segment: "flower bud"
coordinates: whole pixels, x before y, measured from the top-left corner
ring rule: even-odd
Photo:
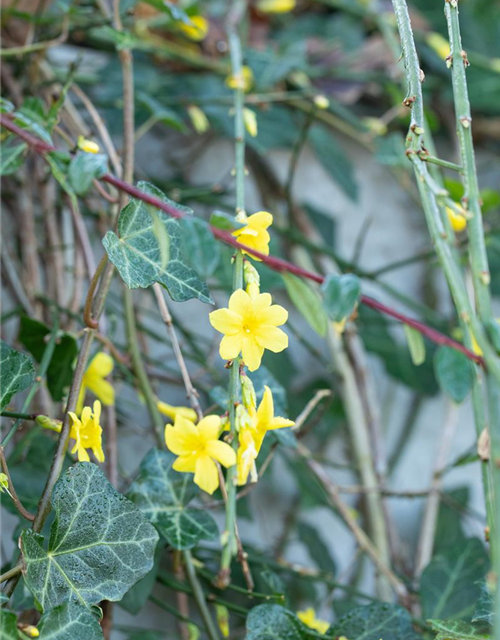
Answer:
[[[52,430],[60,433],[62,426],[62,421],[54,419],[44,415],[37,415],[35,421],[39,425],[46,429]]]
[[[256,113],[252,110],[248,108],[243,108],[243,114],[244,124],[246,129],[250,136],[256,137],[258,133],[258,126]]]
[[[193,127],[198,134],[203,134],[210,128],[210,124],[205,114],[199,107],[194,105],[187,106],[187,111],[193,126]]]
[[[87,153],[95,154],[99,153],[100,149],[99,145],[95,142],[91,141],[87,139],[82,135],[80,135],[77,140],[77,145],[79,149]]]
[[[322,95],[316,95],[313,100],[315,105],[318,109],[325,110],[330,106],[330,102],[326,96]]]
[[[247,409],[243,404],[239,404],[236,408],[235,413],[235,423],[236,431],[239,432],[245,428],[250,428],[254,425],[251,417]]]
[[[241,383],[242,399],[243,404],[248,411],[255,411],[257,401],[254,386],[250,378],[245,374],[241,374],[240,379]]]

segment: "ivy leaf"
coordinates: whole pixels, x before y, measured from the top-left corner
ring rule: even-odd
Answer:
[[[307,284],[302,279],[290,274],[284,274],[283,278],[287,292],[291,300],[301,314],[306,320],[313,330],[321,336],[325,335],[327,328],[328,319],[323,309],[321,299],[317,293]]]
[[[344,636],[358,640],[379,640],[383,638],[387,640],[416,640],[420,637],[414,632],[411,617],[408,611],[397,605],[377,603],[366,606],[360,606],[349,610],[332,628],[333,637]]]
[[[118,605],[133,615],[137,615],[145,605],[155,585],[160,566],[160,562],[166,547],[160,539],[156,549],[153,568],[127,592]]]
[[[237,221],[234,216],[228,213],[221,211],[215,211],[211,214],[210,221],[210,225],[219,229],[227,231],[233,231],[246,225]]]
[[[191,266],[206,277],[212,275],[217,267],[220,259],[221,252],[220,245],[215,239],[208,226],[204,221],[192,216],[186,216],[180,222],[183,254],[188,257]]]
[[[324,168],[332,178],[346,194],[352,200],[356,201],[358,197],[358,186],[354,174],[354,170],[348,157],[343,150],[336,139],[325,127],[314,125],[310,130],[308,139],[317,158]]]
[[[472,365],[468,358],[460,352],[449,347],[440,347],[437,351],[434,360],[435,371],[437,380],[443,392],[455,402],[460,403],[464,400],[472,388],[473,380],[473,370]]]
[[[302,626],[300,622],[293,613],[278,605],[263,604],[253,608],[249,613],[246,622],[247,635],[245,640],[303,640],[306,636],[302,632]]]
[[[27,148],[27,144],[23,142],[19,143],[11,144],[3,144],[2,148],[2,152],[0,160],[0,176],[6,176],[12,174],[21,166],[24,161],[24,153]]]
[[[343,275],[328,275],[321,287],[323,295],[323,304],[326,311],[331,320],[335,322],[340,322],[351,315],[360,297],[361,289],[359,278],[353,274],[347,274]]]
[[[74,603],[67,603],[53,608],[46,612],[42,617],[39,623],[38,629],[40,633],[39,640],[104,640],[102,629],[96,617],[87,607]]]
[[[435,620],[431,619],[427,621],[437,634],[435,640],[491,640],[491,634],[484,631],[484,629],[458,620]]]
[[[470,618],[474,610],[474,606],[480,594],[480,586],[476,583],[484,578],[489,568],[489,561],[488,556],[480,540],[476,538],[471,538],[450,548],[444,552],[436,555],[422,573],[420,587],[423,618],[444,618],[453,617],[457,619]]]
[[[197,492],[191,474],[177,472],[171,468],[176,458],[172,453],[154,448],[146,455],[140,466],[139,475],[133,483],[128,494],[129,499],[133,501],[173,548],[180,549],[188,549],[194,547],[202,539],[212,540],[218,535],[217,525],[211,516],[206,511],[186,507]]]
[[[419,366],[425,362],[426,353],[424,340],[421,333],[412,327],[405,324],[404,326],[404,330],[408,345],[412,361],[415,366]]]
[[[474,623],[493,625],[495,616],[494,611],[495,606],[493,593],[490,589],[486,580],[485,580],[480,583],[480,595],[475,607],[471,621]]]
[[[15,394],[28,388],[33,384],[35,377],[35,371],[32,359],[26,355],[13,349],[2,340],[0,347],[0,411],[5,408]]]
[[[72,159],[69,165],[68,178],[70,184],[77,195],[81,196],[85,195],[91,186],[94,179],[102,177],[108,170],[108,160],[106,154],[98,154],[79,152]]]
[[[73,372],[73,364],[78,352],[78,346],[76,340],[69,334],[62,334],[55,345],[54,352],[47,370],[47,384],[53,400],[58,401],[62,400],[66,389],[71,383]],[[22,344],[33,356],[37,362],[41,362],[46,346],[45,338],[51,331],[47,325],[23,315],[20,320],[20,328],[19,339]]]
[[[108,231],[103,240],[103,244],[111,261],[117,268],[123,280],[129,288],[146,288],[157,282],[163,285],[168,291],[173,300],[181,302],[194,298],[213,304],[208,288],[200,279],[196,271],[189,266],[183,254],[181,244],[181,231],[178,221],[170,218],[162,211],[138,199],[131,199],[130,203],[122,210],[118,222],[118,236],[112,231]],[[155,218],[159,219],[170,240],[170,258],[167,265],[164,264],[164,256],[158,235],[155,231]],[[163,200],[188,213],[193,211],[172,202],[160,191],[147,183],[139,183],[138,188]]]
[[[337,572],[335,563],[330,554],[330,551],[317,530],[310,525],[304,522],[299,522],[297,526],[297,531],[301,542],[305,545],[310,556],[318,568],[334,576]]]
[[[114,489],[97,465],[90,463],[76,463],[58,481],[53,492],[52,503],[56,515],[51,531],[47,550],[43,544],[43,537],[26,529],[21,536],[21,547],[25,569],[25,579],[27,585],[44,610],[69,602],[76,602],[86,605],[96,604],[102,600],[119,601],[128,590],[152,568],[154,552],[158,537],[157,533],[133,504]]]
[[[19,635],[17,627],[17,617],[15,613],[2,609],[1,617],[1,621],[0,634],[1,640],[19,640]]]

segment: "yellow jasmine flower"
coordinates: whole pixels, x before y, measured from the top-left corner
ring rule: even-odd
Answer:
[[[229,88],[234,89],[239,89],[248,92],[252,86],[254,81],[252,70],[247,66],[243,66],[241,69],[241,73],[237,75],[230,74],[230,75],[226,77],[225,83]]]
[[[259,0],[257,3],[257,9],[263,13],[284,13],[292,11],[296,5],[296,0]]]
[[[110,355],[103,352],[98,352],[94,357],[90,363],[84,375],[77,405],[77,414],[82,411],[86,390],[89,389],[104,405],[109,406],[114,404],[115,400],[115,392],[113,386],[107,381],[104,378],[112,372],[114,365],[113,359]]]
[[[193,422],[195,422],[197,418],[197,414],[195,410],[191,408],[187,407],[179,406],[173,406],[169,404],[162,401],[157,401],[157,407],[160,412],[175,421],[177,414]]]
[[[450,207],[446,207],[446,212],[451,225],[454,231],[458,233],[462,231],[466,228],[467,224],[467,220],[465,216],[460,214],[455,211]]]
[[[255,250],[265,255],[269,255],[269,248],[270,236],[267,230],[271,225],[273,221],[273,217],[271,213],[264,211],[260,211],[246,218],[246,226],[235,230],[232,234],[237,239],[240,244]],[[243,253],[248,254],[251,258],[257,261],[261,261],[261,259],[243,250]]]
[[[316,618],[316,614],[314,608],[309,608],[302,611],[297,612],[297,616],[301,622],[310,628],[322,634],[326,633],[330,626],[329,622]]]
[[[101,404],[97,399],[93,405],[93,412],[89,406],[84,407],[80,420],[75,412],[68,412],[72,422],[70,437],[76,441],[71,453],[77,453],[79,461],[89,462],[90,459],[86,449],[92,449],[94,455],[99,462],[104,462],[105,456],[102,447],[102,427],[100,426]]]
[[[195,130],[198,134],[202,134],[206,132],[209,128],[210,124],[207,117],[203,111],[199,107],[194,105],[191,105],[187,107],[188,114]]]
[[[229,300],[228,308],[220,309],[209,314],[210,322],[215,329],[224,335],[221,341],[219,351],[221,357],[225,360],[232,360],[236,358],[242,353],[243,360],[250,371],[258,370],[265,348],[277,353],[288,347],[288,335],[277,327],[286,323],[288,316],[288,311],[279,305],[272,305],[272,296],[268,293],[262,293],[252,296],[241,288],[232,294]]]
[[[165,441],[168,449],[178,456],[173,465],[174,469],[180,472],[186,472],[195,473],[194,482],[203,490],[211,495],[219,486],[219,477],[216,461],[226,467],[232,467],[236,462],[236,454],[230,445],[219,440],[219,435],[221,431],[221,417],[214,415],[205,416],[196,426],[192,421],[177,414],[174,425],[167,424],[165,428]]]
[[[179,29],[183,32],[185,36],[192,40],[197,41],[202,41],[206,36],[208,32],[209,28],[209,23],[206,18],[200,15],[189,16],[189,18],[191,23],[189,24],[182,22],[179,23]]]
[[[99,145],[97,143],[84,138],[84,136],[80,135],[77,140],[77,145],[79,149],[87,153],[95,154],[99,153],[100,149]]]
[[[257,479],[257,475],[255,467],[255,462],[263,442],[265,436],[268,431],[293,426],[294,422],[288,419],[274,415],[274,404],[271,390],[268,386],[264,386],[264,394],[257,410],[249,404],[248,410],[252,418],[253,424],[249,427],[242,429],[239,435],[239,446],[237,454],[238,476],[238,484],[242,485],[246,483],[250,473],[252,474],[251,478],[254,483]]]
[[[256,113],[252,110],[248,108],[243,108],[243,114],[244,124],[246,129],[250,136],[256,137],[258,133],[258,126]]]

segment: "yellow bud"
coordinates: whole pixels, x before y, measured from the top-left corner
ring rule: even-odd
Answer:
[[[35,638],[39,637],[40,633],[38,629],[35,626],[31,625],[27,625],[21,624],[20,626],[19,624],[19,629],[26,635],[30,637]]]
[[[216,604],[215,605],[217,622],[224,638],[228,638],[230,634],[229,617],[229,613],[227,609],[224,605]]]
[[[238,432],[242,429],[246,428],[250,428],[254,425],[251,417],[246,407],[242,404],[238,404],[235,411],[235,427]]]
[[[450,48],[449,43],[440,33],[432,32],[427,35],[426,40],[429,47],[432,48],[437,55],[444,60],[450,55]]]
[[[249,260],[245,260],[243,269],[244,279],[246,285],[257,285],[257,291],[259,288],[260,282],[260,278],[259,274],[257,270],[254,266]]]
[[[256,5],[258,10],[263,13],[271,14],[286,13],[291,11],[295,8],[296,4],[296,0],[259,0]]]
[[[462,231],[466,228],[467,224],[467,220],[465,216],[456,212],[450,207],[446,207],[446,212],[450,223],[454,231],[458,233]]]
[[[483,352],[476,339],[474,335],[471,332],[471,336],[472,350],[476,355],[481,357],[483,356]]]
[[[197,41],[202,41],[206,36],[208,32],[209,28],[209,24],[207,20],[203,16],[199,15],[189,17],[190,21],[190,25],[183,22],[179,22],[179,27],[185,36],[192,40]]]
[[[315,105],[318,109],[325,110],[329,108],[330,104],[330,102],[326,96],[322,95],[316,95],[313,100]]]
[[[246,92],[249,91],[253,84],[254,80],[252,70],[247,66],[242,66],[240,74],[236,75],[231,74],[226,78],[225,82],[228,87],[232,89],[238,89],[242,90]]]
[[[89,140],[80,135],[77,141],[77,145],[79,149],[87,153],[95,154],[99,153],[100,149],[99,145],[95,142]]]
[[[243,404],[248,411],[255,410],[257,401],[254,386],[250,378],[245,374],[240,376],[242,396],[242,400]]]
[[[0,492],[3,492],[4,490],[8,492],[8,488],[9,484],[8,481],[8,477],[5,473],[0,473]]]
[[[243,108],[243,114],[244,124],[246,129],[250,136],[256,137],[258,133],[258,126],[256,113],[252,110],[248,108]]]
[[[203,111],[199,107],[194,105],[190,105],[187,109],[188,114],[195,130],[199,134],[203,134],[209,129],[210,125],[208,119]]]
[[[39,425],[46,429],[55,431],[59,433],[62,427],[62,421],[54,419],[44,415],[37,415],[35,421]]]

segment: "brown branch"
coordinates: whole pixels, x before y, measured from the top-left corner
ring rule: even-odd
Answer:
[[[9,471],[5,457],[3,447],[0,447],[0,462],[3,473],[7,476],[9,488],[9,492],[15,506],[21,516],[30,521],[33,522],[36,517],[26,510],[22,504],[15,490]]]

